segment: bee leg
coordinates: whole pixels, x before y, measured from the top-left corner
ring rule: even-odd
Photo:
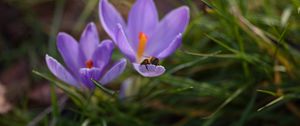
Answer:
[[[149,65],[145,65],[146,68],[149,72],[148,66]]]

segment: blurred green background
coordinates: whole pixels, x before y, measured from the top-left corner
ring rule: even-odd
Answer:
[[[80,92],[54,79],[45,65],[44,58],[46,53],[62,61],[56,49],[56,36],[59,31],[67,32],[78,39],[83,29],[88,22],[95,22],[98,28],[101,40],[109,38],[101,27],[98,16],[98,0],[0,0],[0,126],[46,126],[50,125],[55,126],[112,126],[136,126],[203,126],[245,125],[252,126],[293,126],[300,125],[300,30],[300,0],[159,0],[154,0],[162,18],[166,13],[179,6],[186,5],[190,7],[191,13],[190,23],[185,33],[182,47],[174,54],[162,62],[167,71],[164,75],[156,78],[142,78],[129,64],[124,73],[106,88],[118,90],[123,81],[130,80],[133,86],[129,90],[130,97],[121,100],[98,89],[94,93]],[[126,18],[134,0],[109,0]],[[115,60],[123,56],[116,49],[113,56]]]

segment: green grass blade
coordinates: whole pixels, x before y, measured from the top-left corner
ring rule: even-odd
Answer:
[[[51,101],[52,113],[53,119],[58,119],[59,117],[59,111],[56,92],[55,89],[55,85],[54,84],[50,84],[50,89],[51,93],[50,91],[51,95],[50,93],[51,97]]]
[[[78,93],[74,90],[73,90],[64,84],[48,76],[37,71],[33,70],[32,72],[37,75],[47,80],[48,80],[64,91],[74,102],[76,104],[80,106],[82,106],[84,102],[84,98]]]
[[[83,26],[84,28],[85,22],[87,19],[92,13],[92,12],[97,9],[95,9],[98,4],[98,0],[88,0],[84,2],[88,2],[87,3],[84,9],[80,15],[76,24],[75,23],[75,27],[74,30],[75,34],[79,33],[82,28]]]
[[[191,90],[193,90],[197,92],[197,95],[202,96],[215,96],[220,98],[225,97],[226,97],[227,94],[228,93],[219,87],[215,86],[211,84],[206,83],[202,83],[195,81],[191,79],[181,77],[177,76],[165,75],[158,78],[159,81],[167,83],[176,87],[180,87],[185,88]]]
[[[173,68],[167,72],[165,73],[170,74],[171,74],[176,72],[180,70],[185,68],[190,67],[198,63],[203,60],[208,59],[206,58],[212,57],[218,54],[219,53],[221,52],[219,51],[216,52],[211,54],[202,55],[202,57],[197,59],[190,62],[185,63],[177,66],[174,68]]]
[[[281,96],[279,97],[274,100],[270,102],[264,106],[258,109],[257,111],[260,111],[275,104],[283,100],[284,98],[284,96]]]
[[[275,92],[264,90],[257,90],[257,92],[259,92],[267,94],[274,96],[277,96]]]
[[[235,49],[230,47],[219,40],[218,40],[215,38],[207,34],[206,35],[209,39],[214,40],[212,41],[218,44],[228,50],[234,53],[238,54],[239,52],[239,51]]]
[[[55,50],[54,52],[55,46],[56,36],[58,32],[61,20],[62,20],[63,15],[63,11],[65,3],[65,0],[57,0],[56,3],[55,8],[54,17],[52,21],[51,29],[49,38],[48,53],[51,54],[55,54]]]
[[[249,117],[248,116],[250,115],[251,111],[253,108],[255,104],[256,96],[257,98],[257,94],[255,91],[252,96],[250,101],[249,102],[242,115],[242,116],[239,121],[237,125],[237,126],[241,126],[245,125],[245,123]]]
[[[248,85],[246,85],[242,87],[237,90],[220,105],[213,113],[206,117],[204,118],[207,119],[212,118],[214,116],[222,109],[228,104],[232,101],[244,91]]]
[[[93,79],[91,79],[96,86],[97,87],[101,89],[101,90],[109,95],[114,96],[118,93],[114,91],[106,88],[107,87],[102,86],[102,84],[101,84],[97,81]]]

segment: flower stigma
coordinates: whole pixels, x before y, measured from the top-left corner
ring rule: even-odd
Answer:
[[[93,67],[93,61],[92,60],[88,60],[87,62],[86,60],[86,68],[90,68],[89,69]]]
[[[141,32],[139,34],[139,40],[137,52],[137,61],[139,61],[140,63],[142,56],[143,58],[143,54],[145,50],[145,49],[148,39],[147,35],[145,33]]]

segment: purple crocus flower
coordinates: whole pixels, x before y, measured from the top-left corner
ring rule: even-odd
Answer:
[[[164,66],[151,64],[145,65],[140,65],[144,60],[150,57],[155,57],[161,60],[165,58],[174,52],[181,44],[182,39],[182,35],[189,21],[189,8],[186,6],[180,7],[174,10],[169,13],[160,21],[159,20],[158,14],[153,0],[137,0],[133,6],[129,14],[127,25],[121,16],[113,6],[106,0],[101,0],[99,6],[99,16],[103,27],[108,34],[114,41],[120,50],[131,62],[136,70],[142,75],[146,77],[153,77],[158,76],[164,73],[166,68],[162,67]]]
[[[95,87],[91,79],[97,80],[102,84],[106,84],[114,79],[120,75],[124,71],[126,64],[126,59],[122,59],[113,65],[110,65],[110,61],[112,53],[114,46],[113,42],[110,40],[104,40],[99,45],[99,39],[97,29],[94,23],[87,24],[87,26],[81,36],[79,43],[70,35],[62,32],[58,34],[57,39],[57,46],[58,50],[62,57],[67,67],[66,68],[62,65],[55,59],[48,55],[46,55],[46,62],[49,69],[55,76],[66,83],[79,88],[81,87],[86,88],[92,89]]]

